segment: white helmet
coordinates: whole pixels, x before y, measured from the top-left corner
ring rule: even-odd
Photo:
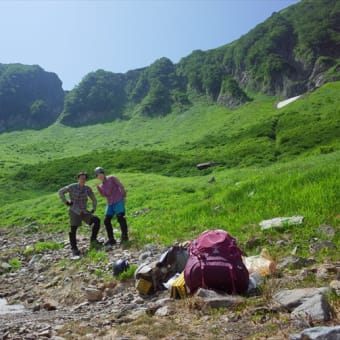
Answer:
[[[103,168],[101,167],[96,167],[94,170],[94,171],[97,177],[99,174],[105,174],[105,172]]]

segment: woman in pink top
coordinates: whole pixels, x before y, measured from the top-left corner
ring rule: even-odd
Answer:
[[[106,176],[103,168],[98,166],[95,170],[96,177],[103,183],[101,185],[97,185],[97,188],[100,194],[107,199],[107,205],[105,213],[104,225],[105,225],[108,237],[108,241],[104,245],[110,247],[117,243],[115,239],[113,234],[113,230],[111,221],[114,215],[116,216],[121,228],[121,242],[125,242],[128,241],[128,228],[125,216],[125,204],[126,192],[124,187],[120,181],[116,177],[112,176]]]

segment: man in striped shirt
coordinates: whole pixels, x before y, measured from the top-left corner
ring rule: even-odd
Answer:
[[[88,177],[87,173],[83,172],[78,174],[78,183],[71,184],[60,189],[58,193],[60,198],[65,205],[69,206],[69,213],[71,230],[69,234],[70,245],[74,256],[79,256],[80,252],[77,246],[76,236],[77,228],[81,225],[83,221],[92,227],[91,242],[91,248],[97,248],[101,245],[98,241],[97,238],[100,227],[100,220],[97,216],[93,215],[96,209],[97,201],[95,196],[91,188],[85,184]],[[92,202],[92,209],[87,211],[87,206],[88,196]],[[67,192],[69,195],[69,200],[64,196]]]

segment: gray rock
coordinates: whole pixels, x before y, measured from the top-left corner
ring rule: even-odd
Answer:
[[[1,272],[9,271],[12,267],[9,263],[5,262],[1,262],[0,264],[0,268]]]
[[[339,295],[340,297],[340,280],[334,280],[330,282],[330,288],[334,290],[338,297]]]
[[[205,289],[201,288],[199,289],[198,289],[195,295],[201,298],[203,302],[203,310],[207,310],[211,308],[226,308],[232,306],[238,305],[244,301],[244,298],[240,297],[241,296],[236,296],[224,294],[224,295],[220,294],[213,290]]]
[[[29,262],[28,265],[31,266],[40,261],[40,260],[42,256],[37,254],[33,255],[33,256]]]
[[[204,303],[203,308],[203,310],[207,311],[208,309],[215,308],[219,309],[220,308],[227,308],[238,305],[244,302],[244,297],[227,295],[225,296],[213,298],[203,298]]]
[[[138,259],[140,262],[141,262],[152,256],[152,252],[150,251],[145,251],[147,252],[143,252],[142,255],[141,253]]]
[[[320,327],[317,327],[305,329],[301,334],[293,334],[290,336],[290,340],[339,340],[340,338],[340,326],[331,326],[329,327],[324,326]]]
[[[214,176],[213,176],[208,180],[208,184],[209,182],[211,184],[216,182],[216,180]]]
[[[25,231],[25,233],[34,233],[38,232],[39,228],[39,226],[37,222],[32,222],[30,223],[24,227]]]
[[[102,300],[103,296],[103,292],[101,290],[94,288],[85,288],[85,292],[87,300],[90,302],[94,302]]]
[[[287,267],[291,269],[298,269],[309,266],[310,265],[315,263],[316,261],[312,258],[308,258],[308,259],[300,257],[294,255],[290,255],[280,260],[277,265],[277,269],[281,270],[282,269],[287,268]]]
[[[290,311],[292,311],[303,303],[309,298],[311,298],[316,295],[324,294],[330,291],[330,287],[323,287],[321,288],[300,288],[292,290],[284,290],[274,294],[273,299],[278,303],[286,308]]]
[[[199,288],[195,294],[197,296],[203,298],[222,298],[225,296],[223,295],[222,295],[213,290],[206,289],[202,288]]]
[[[291,315],[291,319],[301,319],[299,318],[307,319],[305,318],[315,321],[329,321],[331,313],[331,308],[325,297],[321,294],[317,294],[313,296],[306,299],[301,305],[294,309]]]
[[[331,264],[324,264],[317,267],[316,276],[317,278],[322,279],[331,279],[332,277],[334,280],[337,276],[338,271],[338,267],[335,266]]]
[[[244,245],[245,248],[248,249],[252,249],[257,247],[260,246],[261,242],[261,239],[259,237],[253,236],[247,240]]]
[[[336,231],[333,227],[326,224],[322,224],[319,228],[318,231],[322,233],[325,233],[327,236],[332,237],[334,236]]]
[[[295,256],[300,248],[300,245],[296,245],[298,246],[295,246],[291,253],[291,255]]]
[[[279,217],[268,220],[264,220],[260,222],[261,230],[264,230],[279,227],[295,225],[299,225],[303,224],[304,217],[302,216],[293,216],[291,217]]]
[[[309,247],[310,252],[312,253],[316,253],[320,252],[323,248],[330,250],[336,250],[336,245],[330,241],[324,240],[323,241],[313,244]]]
[[[169,304],[173,304],[174,300],[170,298],[164,298],[160,299],[156,301],[156,305],[160,306],[164,306]]]
[[[174,308],[169,306],[165,306],[158,308],[155,313],[156,316],[162,316],[162,317],[174,314],[175,312]]]
[[[44,302],[42,306],[44,309],[49,311],[56,310],[58,305],[56,301],[52,300],[48,300]]]
[[[287,240],[281,239],[283,240],[279,240],[275,243],[276,247],[280,247],[288,245],[290,242]]]

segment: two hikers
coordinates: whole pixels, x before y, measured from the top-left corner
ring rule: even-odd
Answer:
[[[69,233],[69,238],[73,256],[79,256],[80,252],[77,246],[76,234],[77,228],[81,225],[83,221],[92,227],[91,240],[91,246],[95,247],[100,246],[100,244],[97,239],[98,234],[100,227],[100,220],[97,216],[93,215],[96,209],[97,201],[95,196],[92,190],[86,183],[88,176],[86,172],[80,172],[77,177],[78,179],[78,183],[74,183],[64,187],[59,190],[59,196],[65,205],[69,206],[69,213],[71,230]],[[88,196],[92,202],[92,209],[87,211],[87,206]],[[69,200],[66,199],[65,194],[69,193]]]
[[[97,239],[100,227],[100,219],[94,215],[97,204],[96,198],[92,190],[86,183],[88,176],[85,172],[78,173],[78,183],[71,184],[60,189],[58,193],[63,203],[69,207],[69,213],[71,230],[69,234],[70,245],[74,256],[79,256],[80,252],[77,246],[76,233],[78,228],[83,221],[92,227],[90,248],[99,248],[103,245]],[[104,169],[100,167],[96,167],[95,172],[98,179],[102,181],[101,186],[97,185],[98,190],[101,195],[107,198],[107,204],[104,222],[109,240],[105,244],[106,247],[111,247],[117,243],[114,237],[111,221],[115,214],[120,225],[122,235],[121,242],[128,242],[128,228],[125,216],[125,202],[126,192],[124,187],[116,177],[112,176],[106,177]],[[92,202],[92,209],[87,211],[87,206],[88,196]],[[64,196],[67,192],[69,195],[69,200]]]

